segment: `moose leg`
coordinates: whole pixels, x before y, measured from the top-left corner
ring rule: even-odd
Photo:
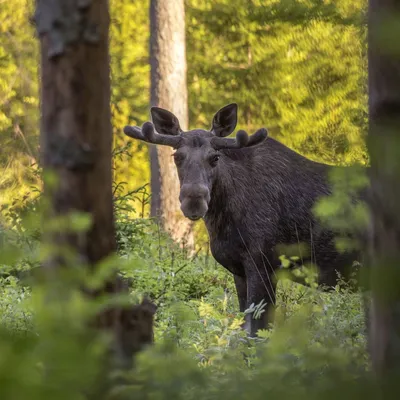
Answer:
[[[246,315],[246,319],[245,328],[251,337],[255,337],[258,330],[261,329],[266,329],[271,319],[271,313],[274,308],[276,300],[276,282],[273,276],[272,276],[264,269],[263,262],[256,264],[254,259],[245,265],[247,281],[247,308],[249,308],[253,303],[256,307],[263,299],[265,304],[264,311],[261,316],[257,315],[253,312]]]
[[[247,288],[246,277],[243,277],[238,275],[234,275],[234,280],[236,288],[239,304],[240,312],[244,312],[246,308],[247,302]]]

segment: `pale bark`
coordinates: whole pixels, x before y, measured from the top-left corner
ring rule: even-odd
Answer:
[[[188,126],[187,79],[185,32],[185,19],[184,0],[151,0],[150,9],[150,33],[151,95],[151,105],[164,108],[172,112],[178,117],[182,129],[186,130]],[[157,147],[151,146],[150,152],[151,168],[151,185],[152,197],[151,210],[152,216],[159,216],[164,229],[169,232],[174,240],[192,247],[193,243],[192,224],[189,220],[185,219],[180,209],[179,196],[179,181],[172,155],[173,149],[161,145]]]

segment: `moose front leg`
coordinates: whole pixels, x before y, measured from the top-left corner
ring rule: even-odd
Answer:
[[[274,278],[273,274],[266,270],[263,263],[255,263],[257,262],[253,259],[246,263],[245,266],[247,285],[247,303],[246,307],[249,308],[253,303],[255,307],[264,299],[264,311],[260,316],[254,315],[254,312],[247,314],[246,317],[245,328],[251,337],[255,337],[258,330],[267,328],[272,316],[271,317],[276,301],[276,281]]]
[[[244,277],[238,275],[234,275],[234,280],[236,288],[239,304],[239,306],[240,312],[244,312],[246,308],[247,304],[247,286],[246,279],[245,275]]]

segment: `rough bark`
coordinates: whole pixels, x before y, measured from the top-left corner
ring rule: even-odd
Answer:
[[[74,260],[90,267],[114,252],[116,247],[113,212],[111,158],[112,136],[110,100],[109,46],[108,42],[109,20],[108,1],[74,0],[37,0],[35,19],[41,46],[41,142],[42,164],[45,173],[51,171],[57,176],[57,187],[45,186],[45,191],[51,197],[47,218],[56,218],[76,211],[89,213],[92,219],[89,231],[79,234],[66,231],[54,233],[47,239],[55,246],[67,246],[79,256]],[[121,361],[128,362],[143,342],[149,342],[148,335],[136,335],[131,316],[139,314],[137,306],[132,308],[114,308],[97,319],[97,325],[114,333],[114,348]],[[105,285],[103,289],[90,294],[115,293],[127,290],[115,274]],[[49,273],[69,264],[59,253],[45,264]],[[144,321],[149,332],[152,328],[152,317]],[[145,314],[149,309],[148,304],[144,304]]]
[[[373,295],[369,325],[369,347],[374,370],[379,374],[385,375],[393,369],[400,367],[400,188],[399,180],[400,176],[400,44],[395,50],[392,43],[397,42],[396,31],[388,31],[400,23],[400,0],[369,0],[369,47],[368,51],[369,65],[369,99],[370,127],[368,137],[368,146],[371,159],[371,195],[370,202],[371,220],[369,265],[371,266],[371,285]],[[391,35],[394,42],[386,40]]]
[[[187,80],[185,33],[185,19],[184,0],[151,0],[150,7],[150,32],[151,96],[151,105],[164,108],[174,113],[178,118],[184,131],[188,128]],[[151,170],[151,187],[152,195],[151,212],[152,216],[159,216],[163,227],[169,233],[175,241],[186,243],[189,247],[193,247],[192,223],[183,216],[180,210],[179,195],[179,181],[172,155],[173,150],[165,146],[151,146],[150,152]]]

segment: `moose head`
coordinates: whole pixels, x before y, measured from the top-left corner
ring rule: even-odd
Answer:
[[[254,146],[264,141],[267,137],[267,130],[263,128],[250,136],[243,130],[238,131],[235,138],[227,138],[235,129],[237,122],[237,104],[229,104],[218,111],[214,116],[210,130],[197,129],[184,132],[181,128],[178,118],[167,110],[157,107],[151,107],[151,114],[153,122],[145,122],[142,127],[126,126],[123,131],[127,136],[153,144],[170,146],[176,150],[173,155],[180,182],[180,197],[181,209],[186,218],[197,220],[204,217],[208,210],[213,186],[219,174],[223,171],[223,166],[224,150],[237,149]]]

